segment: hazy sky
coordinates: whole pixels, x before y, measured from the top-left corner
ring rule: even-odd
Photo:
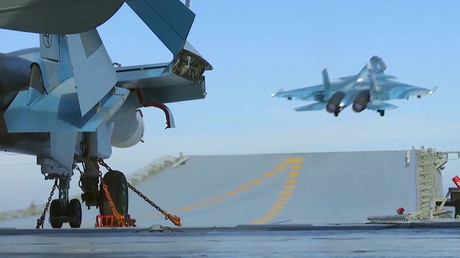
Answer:
[[[112,167],[130,174],[162,155],[221,154],[320,152],[384,150],[396,150],[425,147],[433,147],[440,151],[460,151],[460,64],[459,1],[258,1],[192,1],[191,9],[197,14],[188,41],[214,66],[214,70],[206,72],[207,98],[202,100],[168,104],[174,115],[177,128],[165,130],[165,119],[162,111],[152,108],[143,110],[146,123],[145,142],[129,149],[113,149],[113,156],[107,161]],[[337,117],[323,111],[311,112],[295,112],[293,108],[307,104],[300,101],[289,101],[269,96],[280,89],[293,89],[322,83],[321,71],[326,65],[331,79],[358,73],[372,55],[380,55],[388,66],[386,73],[396,76],[402,82],[428,88],[440,86],[434,95],[418,99],[390,101],[400,108],[388,111],[384,118],[372,110],[356,114],[348,107]],[[132,11],[125,4],[120,11],[98,29],[112,60],[125,65],[132,65],[172,61],[172,55]],[[28,205],[32,199],[38,204],[46,201],[52,182],[44,181],[34,157],[1,153],[0,158],[0,211],[21,208]],[[0,53],[38,46],[38,35],[0,30]],[[444,171],[445,187],[452,186],[451,179],[455,174],[460,174],[460,161],[452,160]],[[72,193],[79,193],[76,175],[73,179]]]

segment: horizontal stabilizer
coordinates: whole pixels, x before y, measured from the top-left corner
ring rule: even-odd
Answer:
[[[322,101],[322,99],[324,99],[325,90],[324,92],[324,86],[322,83],[321,85],[311,86],[303,88],[293,90],[289,90],[287,91],[281,90],[271,95],[273,97],[278,97],[287,98],[288,100],[292,100],[294,99],[299,100],[303,100]]]
[[[295,108],[295,111],[315,111],[325,109],[326,105],[326,103],[320,102],[315,102],[317,103],[310,104],[308,105]]]
[[[75,85],[75,81],[72,77],[59,85],[50,93],[38,99],[31,105],[27,105],[28,91],[20,91],[7,110],[4,114],[4,118],[7,126],[8,132],[57,132],[61,131],[94,132],[101,124],[105,122],[119,109],[126,99],[129,94],[129,90],[120,88],[115,88],[115,93],[107,94],[101,101],[101,106],[90,110],[85,116],[81,117]]]
[[[372,101],[367,104],[367,109],[374,110],[392,110],[397,108],[397,106],[385,102],[377,101]]]
[[[205,98],[206,94],[205,80],[204,79],[197,82],[192,81],[182,77],[172,72],[170,68],[171,64],[164,63],[162,64],[157,64],[133,66],[123,66],[116,69],[118,81],[117,86],[122,88],[133,89],[134,85],[136,89],[139,89],[145,103],[153,102],[158,103],[167,103],[199,99]]]
[[[51,0],[30,0],[26,1],[12,0],[2,0],[0,3],[0,28],[37,33],[50,34],[72,34],[84,32],[93,29],[97,27],[109,19],[120,8],[124,1],[122,0],[85,0],[73,1]]]
[[[175,57],[184,46],[195,17],[195,14],[191,11],[179,0],[128,0],[127,3],[134,11],[165,45],[172,53]]]

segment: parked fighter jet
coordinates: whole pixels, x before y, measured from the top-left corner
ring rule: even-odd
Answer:
[[[186,40],[195,16],[191,11],[178,0],[102,0],[80,1],[31,0],[27,1],[0,1],[0,28],[39,33],[40,47],[0,55],[0,149],[4,151],[35,155],[45,178],[55,180],[55,185],[59,191],[59,197],[50,203],[50,220],[52,228],[59,228],[68,221],[72,228],[81,225],[81,205],[78,199],[69,200],[69,183],[75,169],[80,175],[80,185],[83,191],[82,199],[86,206],[98,206],[102,215],[112,214],[112,208],[99,185],[100,175],[97,163],[111,156],[111,147],[130,147],[141,141],[144,130],[144,122],[139,108],[153,106],[161,109],[165,112],[168,128],[174,127],[173,117],[165,103],[205,98],[205,71],[213,68]],[[122,67],[115,67],[95,27],[108,20],[126,2],[173,54],[173,60],[168,63]],[[118,213],[126,217],[128,211],[127,184],[124,174],[117,171],[109,171],[102,179],[108,187],[113,202]]]
[[[398,107],[383,101],[394,99],[407,99],[411,96],[416,96],[420,99],[422,95],[431,95],[435,91],[437,87],[431,90],[393,81],[396,77],[385,74],[386,65],[382,59],[377,56],[373,56],[357,75],[340,78],[334,82],[329,81],[327,70],[323,69],[322,73],[323,79],[323,84],[297,89],[286,91],[282,90],[272,95],[272,97],[284,97],[290,100],[295,99],[311,101],[317,101],[315,103],[295,108],[296,111],[304,111],[321,110],[326,109],[327,112],[332,113],[336,116],[347,106],[352,105],[354,111],[359,113],[365,109],[375,110],[383,117],[386,110],[390,110]]]

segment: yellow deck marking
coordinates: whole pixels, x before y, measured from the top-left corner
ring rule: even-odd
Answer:
[[[291,191],[282,191],[281,190],[280,195],[291,195],[294,193]]]
[[[293,184],[297,183],[298,179],[287,179],[285,182],[288,184]]]
[[[277,171],[283,170],[289,167],[291,171],[287,175],[288,177],[285,182],[289,185],[283,185],[283,189],[287,189],[284,191],[280,191],[280,193],[276,200],[263,216],[251,222],[251,224],[261,224],[266,223],[272,220],[280,214],[280,213],[288,203],[290,199],[294,189],[297,188],[295,184],[299,181],[295,177],[301,176],[299,172],[291,172],[297,170],[301,170],[302,166],[301,164],[304,160],[304,158],[288,158],[283,161],[284,164],[294,164],[292,165],[280,165],[275,167],[274,170]],[[225,193],[223,197],[214,197],[208,200],[211,201],[219,201],[223,200],[227,196],[232,196],[237,194],[241,191],[249,190],[252,187],[248,185],[244,185],[239,187],[234,191],[229,192]],[[209,205],[212,203],[206,202],[201,202],[191,206],[185,206],[180,208],[179,210],[190,210],[202,206]],[[250,185],[256,185],[265,182],[261,179],[257,179],[250,181]],[[264,174],[263,173],[263,177],[272,177],[277,175],[277,172],[268,172]],[[161,216],[161,214],[151,214],[152,217]]]
[[[289,166],[290,171],[288,171],[286,180],[285,181],[286,184],[282,186],[282,190],[277,197],[276,200],[263,216],[251,222],[253,224],[263,224],[268,223],[277,217],[284,208],[284,207],[288,205],[288,202],[293,194],[293,190],[296,190],[296,185],[298,181],[297,177],[300,177],[300,172],[294,172],[302,169],[301,163],[304,163],[304,158],[296,157],[291,158],[287,158],[282,162],[285,164],[290,164],[275,167],[275,170],[280,170],[285,169]],[[263,175],[266,177],[272,176],[276,173],[272,172],[267,173]]]
[[[271,177],[276,175],[276,173],[274,172],[268,172],[270,173],[266,173],[262,176],[267,177]]]
[[[283,163],[287,164],[294,163],[301,163],[305,160],[302,158],[288,158],[284,160]]]
[[[256,220],[253,221],[252,224],[264,224],[262,223],[267,222],[271,220],[271,218],[267,218],[261,217],[263,218],[260,218]]]
[[[288,175],[288,177],[297,177],[301,174],[298,172],[290,172]]]
[[[290,196],[281,196],[277,197],[277,200],[289,200],[290,198]]]
[[[219,201],[223,199],[223,197],[215,197],[210,199],[212,201]]]
[[[238,188],[237,191],[245,191],[250,189],[250,186],[242,186]]]
[[[267,211],[265,216],[274,217],[278,215],[281,211],[281,209],[276,209],[278,210],[273,209],[269,209],[271,210]]]

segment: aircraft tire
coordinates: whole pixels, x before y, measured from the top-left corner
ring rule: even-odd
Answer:
[[[73,199],[69,202],[68,209],[69,224],[71,228],[79,228],[81,224],[82,218],[82,213],[81,204],[79,200],[77,199]]]
[[[52,228],[61,228],[63,223],[64,222],[60,221],[53,220],[53,218],[60,217],[62,214],[62,206],[61,202],[57,199],[55,199],[51,202],[50,209],[50,221]]]
[[[126,179],[123,173],[119,171],[109,171],[104,176],[103,180],[107,187],[111,198],[113,202],[118,213],[126,217],[128,213],[128,188]],[[113,213],[108,200],[105,193],[101,186],[100,193],[101,198],[100,209],[100,215],[113,215]]]

